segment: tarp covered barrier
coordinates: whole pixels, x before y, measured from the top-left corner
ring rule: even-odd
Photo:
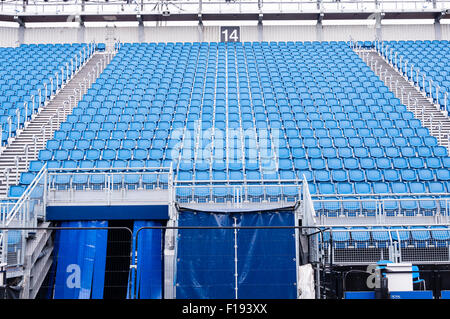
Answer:
[[[94,230],[82,229],[79,230],[71,229],[65,230],[57,230],[59,241],[57,245],[56,268],[54,299],[79,299],[102,298],[103,294],[105,273],[107,247],[107,229],[92,229]],[[108,227],[108,221],[81,221],[73,222],[61,222],[61,227]]]
[[[162,299],[163,268],[162,237],[163,233],[161,229],[140,229],[143,227],[151,227],[162,226],[161,222],[157,221],[134,221],[133,232],[133,260],[136,260],[135,256],[137,255],[136,273],[132,270],[129,277],[129,284],[130,290],[128,291],[127,298],[131,299],[135,298],[140,299]],[[136,250],[136,237],[137,239],[137,253]]]
[[[177,238],[176,293],[176,299],[225,299],[234,298],[235,293],[234,286],[234,245],[233,240],[234,236],[233,231],[222,229],[209,229],[201,230],[179,229]],[[179,226],[209,226],[220,227],[232,226],[233,220],[224,214],[216,214],[183,212],[179,216]]]
[[[224,298],[229,299],[236,298],[263,298],[272,299],[281,298],[285,299],[296,298],[296,276],[295,229],[238,229],[235,234],[234,229],[179,229],[177,241],[176,298],[184,299],[199,298]],[[236,226],[240,227],[253,226],[295,226],[293,211],[286,211],[255,213],[211,213],[182,211],[179,215],[178,226]],[[235,276],[237,273],[237,283]]]

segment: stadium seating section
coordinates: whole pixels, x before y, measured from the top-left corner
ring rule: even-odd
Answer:
[[[85,44],[30,44],[17,47],[6,47],[0,48],[0,106],[1,144],[5,145],[11,129],[11,136],[14,136],[18,125],[22,126],[25,121],[25,115],[29,119],[33,113],[31,96],[35,97],[34,104],[36,110],[39,106],[39,88],[41,97],[41,107],[45,99],[45,93],[44,84],[47,83],[47,97],[51,97],[51,88],[50,79],[53,79],[53,91],[56,92],[56,73],[58,73],[58,88],[67,78],[67,63],[69,68],[69,73],[72,73],[72,66],[76,70],[84,61],[84,54],[83,49],[88,46]],[[28,106],[26,109],[23,102],[28,102]],[[11,119],[11,126],[10,128],[8,120]],[[80,60],[80,51],[83,54]],[[61,72],[61,68],[64,68],[64,73]],[[86,51],[86,57],[90,53]],[[77,66],[75,60],[77,54]],[[72,58],[74,62],[71,64]]]
[[[345,42],[256,42],[252,43],[145,43],[125,44],[47,144],[47,149],[40,151],[38,160],[30,163],[30,171],[21,175],[21,184],[24,188],[45,163],[51,168],[106,168],[173,167],[178,180],[204,182],[211,180],[227,182],[240,181],[308,179],[312,194],[368,194],[445,192],[450,191],[450,159],[446,151],[428,131]],[[227,130],[253,131],[258,138],[239,137],[224,142],[220,133],[226,134]],[[74,176],[72,181],[67,174],[55,182],[62,187],[70,183],[83,185],[88,182],[88,177]],[[154,180],[138,181],[130,175],[129,184],[152,185]],[[103,184],[104,180],[91,175],[90,183]],[[274,195],[279,195],[284,189],[276,187]],[[258,197],[258,188],[253,188],[254,196]],[[214,134],[197,134],[209,130]],[[263,136],[269,136],[263,144]]]

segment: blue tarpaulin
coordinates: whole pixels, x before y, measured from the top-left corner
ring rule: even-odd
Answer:
[[[58,234],[59,242],[57,246],[56,268],[54,299],[80,299],[103,298],[107,245],[107,230],[67,229],[69,230],[58,230]],[[60,227],[107,227],[107,221],[79,221],[77,222],[62,222]]]
[[[234,229],[180,229],[177,241],[176,297],[181,299],[218,298],[230,299],[235,298],[255,298],[282,299],[296,298],[296,276],[295,229],[239,229],[235,234]],[[231,213],[227,214],[184,211],[179,214],[179,226],[236,226],[240,227],[253,226],[295,226],[293,211]]]
[[[129,284],[130,290],[127,295],[127,298],[150,299],[162,299],[162,293],[163,273],[162,268],[163,264],[162,255],[162,229],[140,229],[143,227],[149,227],[162,226],[161,222],[155,221],[134,221],[133,233],[133,260],[136,260],[135,256],[137,255],[137,260],[136,271],[132,270],[129,277]],[[136,235],[137,237],[137,252],[136,251]]]

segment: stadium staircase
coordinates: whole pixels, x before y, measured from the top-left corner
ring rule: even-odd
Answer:
[[[71,114],[79,99],[80,92],[75,90],[82,88],[86,92],[110,60],[108,53],[96,52],[74,75],[63,87],[59,89],[45,107],[40,110],[25,127],[18,133],[17,137],[8,141],[7,146],[2,149],[0,155],[0,171],[5,173],[0,175],[0,198],[8,196],[8,187],[19,182],[21,172],[27,171],[30,161],[37,159],[40,150],[44,149],[48,140],[52,138],[54,133],[59,127],[60,123],[65,121],[67,115]],[[50,222],[38,220],[37,225],[38,229],[30,231],[26,237],[26,248],[22,267],[10,267],[10,259],[14,264],[14,254],[8,253],[7,278],[15,278],[16,287],[20,290],[20,299],[34,299],[37,295],[52,264],[53,243],[51,230],[39,230],[52,226]],[[81,88],[85,83],[91,83],[86,87]],[[68,102],[75,97],[75,103]],[[9,236],[14,236],[14,232],[9,232]],[[62,107],[66,107],[65,112],[62,111]],[[89,82],[85,79],[91,77]]]
[[[416,118],[421,120],[423,126],[428,128],[431,135],[437,138],[439,144],[449,149],[450,145],[450,118],[441,111],[439,106],[434,104],[431,99],[427,97],[415,87],[413,83],[391,66],[379,53],[375,51],[360,50],[355,52],[366,61],[368,65],[381,79],[390,90],[395,93],[397,98],[401,99],[403,104],[407,106],[408,111],[413,112]],[[403,97],[401,92],[403,86]],[[410,97],[408,104],[408,96]]]
[[[79,98],[79,91],[76,95],[73,91],[79,89],[90,72],[97,74],[93,69],[97,67],[97,63],[103,69],[107,58],[107,54],[97,52],[76,72],[71,80],[65,84],[39,113],[28,123],[25,128],[18,132],[17,137],[8,142],[7,146],[3,148],[0,154],[0,188],[0,197],[6,197],[8,192],[8,186],[17,184],[20,178],[20,174],[28,170],[28,166],[30,161],[37,159],[39,151],[45,148],[47,140],[51,139],[55,130],[59,129],[59,123],[64,122],[67,116],[72,113],[72,108],[75,107]],[[75,96],[75,103],[65,103],[71,96]],[[63,106],[67,109],[63,112],[62,110]],[[95,83],[94,79],[91,83]]]

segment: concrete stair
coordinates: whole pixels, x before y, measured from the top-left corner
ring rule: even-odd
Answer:
[[[439,105],[433,103],[432,99],[427,97],[410,81],[385,60],[377,51],[373,50],[354,50],[380,78],[391,91],[401,100],[403,104],[407,106],[408,111],[414,112],[415,118],[420,119],[423,126],[428,128],[431,135],[437,138],[439,145],[446,147],[450,150],[450,118],[440,109]]]

